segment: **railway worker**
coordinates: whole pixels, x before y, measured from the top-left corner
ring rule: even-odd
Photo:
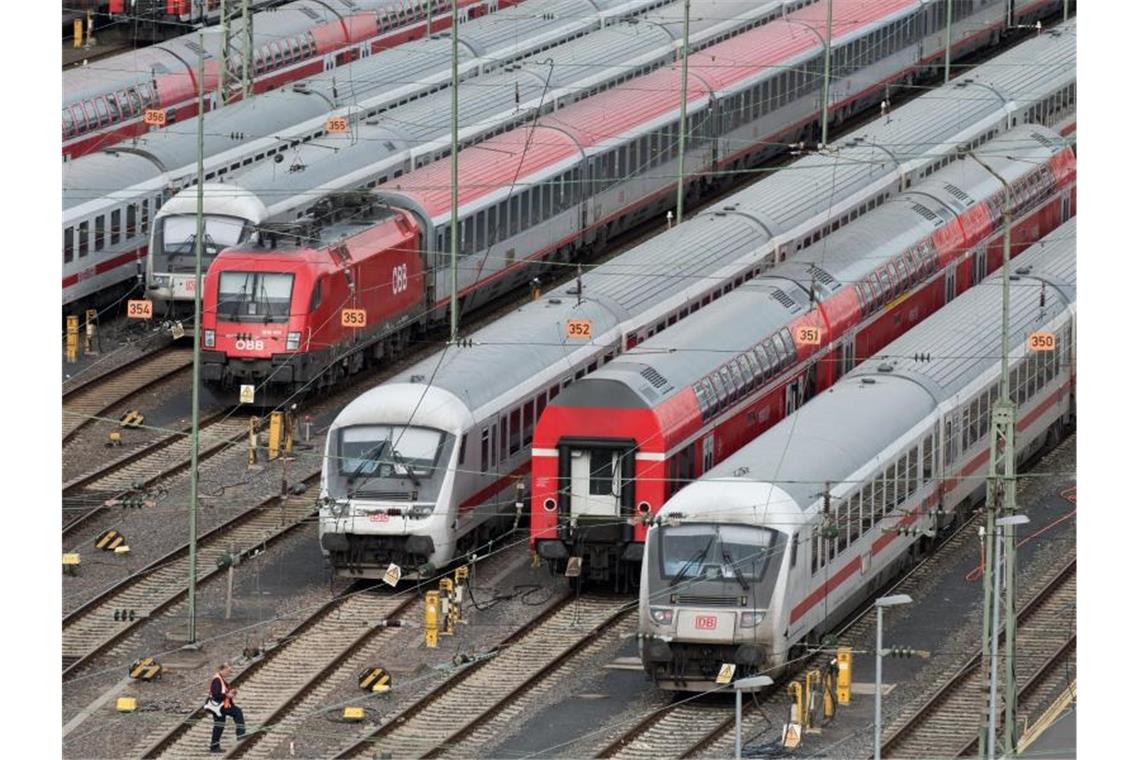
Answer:
[[[232,717],[235,723],[237,739],[242,740],[245,735],[245,729],[244,718],[242,710],[234,704],[238,690],[229,688],[228,679],[232,673],[232,669],[229,663],[223,663],[211,680],[206,708],[214,716],[214,722],[210,747],[210,753],[222,753],[220,742],[224,729],[226,716]]]

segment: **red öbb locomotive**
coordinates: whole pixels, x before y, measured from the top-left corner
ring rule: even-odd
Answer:
[[[335,382],[393,346],[386,340],[375,340],[375,335],[391,333],[391,341],[400,340],[400,327],[417,314],[423,301],[422,238],[409,212],[370,205],[353,213],[353,219],[321,228],[315,241],[305,229],[261,233],[265,247],[230,248],[217,257],[206,275],[202,320],[203,334],[202,375],[205,383],[226,389],[244,383],[259,385],[257,400]]]

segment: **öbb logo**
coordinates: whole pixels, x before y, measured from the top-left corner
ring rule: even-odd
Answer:
[[[260,351],[264,350],[264,341],[261,339],[251,339],[237,339],[234,344],[236,350]]]

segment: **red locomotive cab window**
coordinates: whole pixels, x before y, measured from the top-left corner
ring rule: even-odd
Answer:
[[[321,303],[322,297],[322,285],[324,278],[322,277],[317,279],[314,283],[309,308],[309,312],[315,312]]]
[[[880,303],[882,292],[876,273],[872,273],[868,278],[867,284],[869,285],[872,295],[872,303],[877,307]]]
[[[728,393],[718,372],[714,372],[708,379],[711,383],[716,396],[717,403],[714,407],[714,412],[719,410],[725,403],[728,397]]]

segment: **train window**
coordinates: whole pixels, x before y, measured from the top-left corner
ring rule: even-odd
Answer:
[[[874,522],[874,510],[873,497],[874,487],[873,483],[868,483],[862,488],[860,513],[861,517],[861,534],[865,533],[870,530]]]
[[[796,349],[789,328],[783,328],[776,334],[776,342],[778,346],[782,339],[783,346],[781,368],[791,364],[794,360],[796,355]]]
[[[126,217],[125,236],[129,239],[137,234],[136,225],[136,219],[137,209],[136,204],[131,203],[126,206]]]
[[[489,429],[484,427],[481,432],[480,455],[480,471],[486,472],[488,468],[488,457],[490,440]]]
[[[773,340],[770,338],[763,341],[760,345],[760,349],[769,363],[766,373],[766,379],[771,377],[779,371],[781,365],[781,361],[777,353]]]
[[[69,110],[63,110],[64,132],[65,137],[71,137],[75,128],[74,119]]]
[[[730,371],[731,364],[724,366],[719,369],[718,373],[725,388],[729,403],[735,402],[740,389],[739,378],[734,372]]]
[[[63,247],[64,261],[65,264],[71,262],[74,257],[74,227],[67,227],[64,231]]]
[[[499,462],[505,461],[507,457],[508,441],[508,419],[505,415],[500,418],[499,437]]]
[[[872,498],[871,502],[875,521],[878,522],[884,519],[886,515],[886,471],[876,474],[873,486]]]
[[[897,501],[897,491],[898,481],[896,465],[893,463],[888,466],[884,472],[884,481],[883,514],[886,515]]]
[[[463,434],[459,443],[458,465],[462,466],[465,461],[465,451],[466,447],[467,435]]]
[[[109,123],[110,119],[107,105],[104,98],[98,98],[94,104],[95,110],[98,116],[98,121],[101,126]]]
[[[702,418],[707,420],[710,415],[710,411],[715,404],[715,398],[712,394],[706,380],[701,380],[693,386],[694,393],[698,402],[698,408],[702,415]]]
[[[535,422],[539,421],[547,403],[547,398],[545,392],[543,392],[536,398],[535,407]]]
[[[722,379],[717,372],[713,372],[707,379],[710,381],[716,396],[717,403],[713,411],[717,411],[726,403],[728,396],[728,392]]]
[[[79,238],[78,245],[78,254],[80,258],[87,256],[89,248],[88,232],[89,232],[89,221],[82,221],[78,227],[78,234]]]
[[[548,219],[552,217],[553,213],[552,208],[552,187],[550,183],[545,183],[540,187],[541,195],[541,219]]]
[[[509,200],[509,217],[508,236],[515,236],[520,230],[519,224],[520,216],[520,201],[518,195],[512,195]]]
[[[519,193],[520,223],[519,221],[520,231],[529,228],[530,224],[530,192],[526,190]]]
[[[557,384],[554,385],[549,388],[549,399],[552,401],[559,395],[560,391],[560,386]]]
[[[119,243],[121,235],[121,209],[114,209],[110,215],[110,244],[114,245]]]
[[[463,220],[461,231],[461,254],[466,255],[471,254],[475,250],[475,240],[474,227],[475,221],[474,216],[469,216]]]
[[[534,400],[528,400],[523,407],[522,442],[524,446],[529,445],[533,439],[533,435],[535,419],[534,404]]]

